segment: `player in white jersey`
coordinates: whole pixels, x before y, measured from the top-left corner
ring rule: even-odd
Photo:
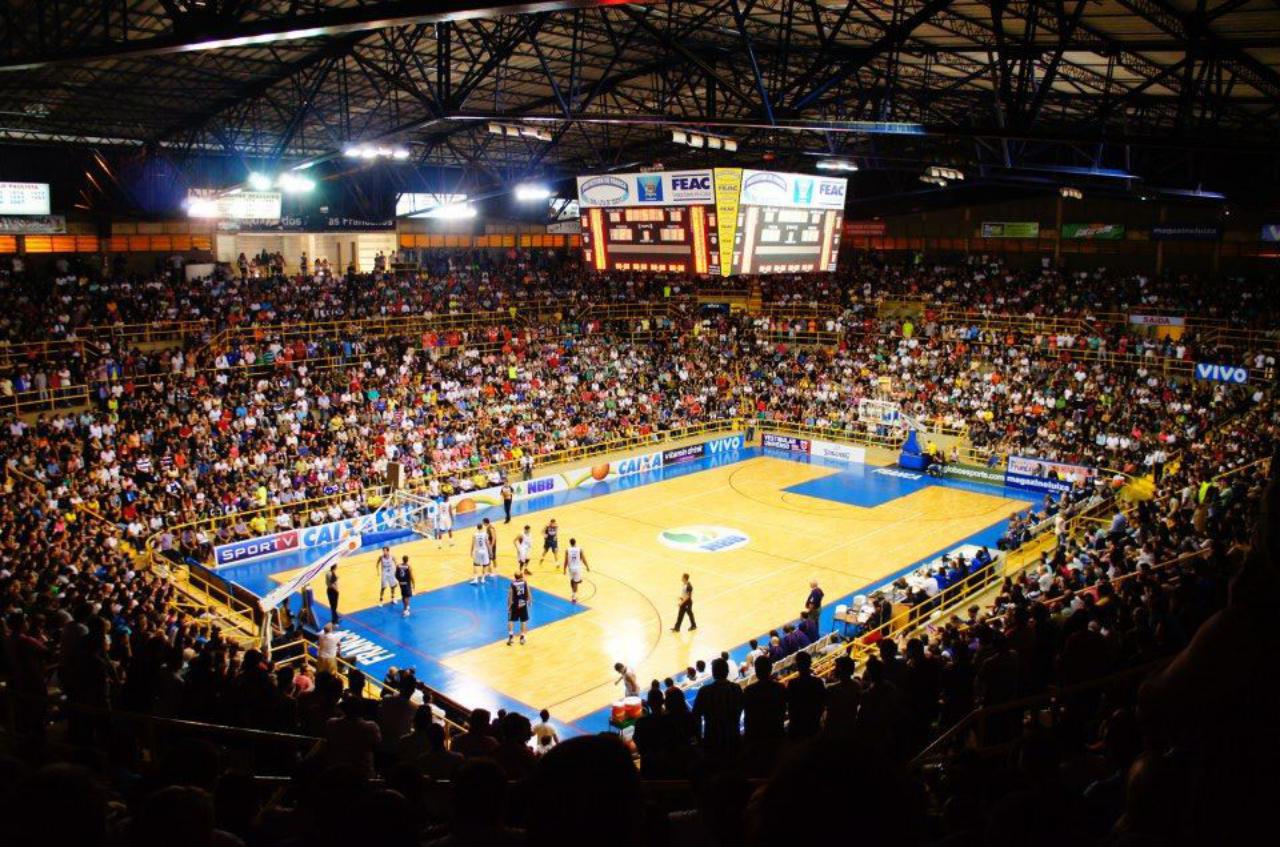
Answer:
[[[514,544],[518,564],[518,568],[521,573],[527,573],[529,570],[529,562],[531,557],[532,543],[531,529],[529,525],[525,525],[522,533],[514,539]]]
[[[394,604],[397,581],[395,575],[396,564],[390,552],[389,547],[384,546],[377,562],[380,574],[379,605],[383,600],[384,592],[390,591],[390,603]]]
[[[487,572],[491,563],[489,540],[483,526],[477,526],[476,531],[472,538],[471,551],[473,562],[473,575],[472,584],[477,585],[487,581]]]
[[[576,545],[576,538],[571,538],[568,547],[565,552],[563,571],[568,573],[570,580],[572,596],[570,601],[577,604],[578,598],[578,588],[583,579],[583,573],[590,570],[584,551]]]
[[[447,500],[443,500],[439,504],[435,519],[435,532],[438,543],[438,548],[442,548],[444,536],[448,535],[450,547],[454,546],[453,533],[454,514],[452,505]]]

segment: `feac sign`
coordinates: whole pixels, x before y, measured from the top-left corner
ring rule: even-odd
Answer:
[[[1226,366],[1209,363],[1197,363],[1195,367],[1195,375],[1197,379],[1238,384],[1245,384],[1248,380],[1248,370],[1241,367]]]
[[[701,177],[693,176],[688,177],[684,176],[674,176],[671,180],[673,190],[678,191],[709,191],[711,188],[711,180],[710,176]]]

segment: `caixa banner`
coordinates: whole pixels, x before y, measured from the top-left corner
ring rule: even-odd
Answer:
[[[214,548],[215,567],[245,562],[278,555],[300,549],[325,547],[336,544],[348,535],[364,535],[395,530],[403,525],[400,519],[409,507],[398,506],[372,513],[338,521],[279,532],[271,535],[228,543]]]
[[[1244,384],[1248,382],[1249,375],[1248,370],[1242,367],[1220,365],[1211,363],[1196,363],[1195,368],[1195,378],[1200,380],[1215,381],[1236,384]]]

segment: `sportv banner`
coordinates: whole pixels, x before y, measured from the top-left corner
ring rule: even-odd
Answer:
[[[1227,366],[1210,363],[1196,363],[1195,368],[1195,378],[1201,380],[1222,382],[1236,384],[1244,384],[1248,382],[1249,375],[1248,370],[1242,367]]]
[[[778,449],[792,452],[809,453],[811,448],[811,442],[807,439],[796,438],[791,436],[768,433],[764,433],[762,437],[762,447]]]
[[[670,206],[712,204],[714,200],[712,170],[702,170],[611,174],[577,177],[579,208],[657,205]]]
[[[1103,224],[1067,223],[1062,226],[1061,236],[1063,239],[1078,240],[1123,240],[1125,233],[1125,227],[1121,224]]]
[[[767,171],[742,170],[741,201],[743,205],[801,208],[844,209],[847,183],[846,178],[823,177]]]
[[[338,543],[346,536],[392,531],[400,526],[399,519],[409,510],[410,506],[398,506],[348,519],[317,525],[288,530],[261,537],[232,542],[214,547],[214,559],[215,567],[246,562],[296,550],[327,546]]]

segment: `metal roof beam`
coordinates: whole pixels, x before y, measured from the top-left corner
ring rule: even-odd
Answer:
[[[281,41],[334,36],[409,25],[551,12],[617,4],[617,0],[536,0],[530,2],[502,2],[498,0],[438,0],[429,4],[416,0],[393,0],[386,2],[326,10],[309,14],[231,21],[220,26],[192,28],[177,26],[160,35],[97,44],[83,43],[67,49],[13,56],[0,60],[0,73],[26,71],[47,67],[90,63],[107,60],[259,46]],[[634,5],[644,5],[655,0],[627,0]]]

